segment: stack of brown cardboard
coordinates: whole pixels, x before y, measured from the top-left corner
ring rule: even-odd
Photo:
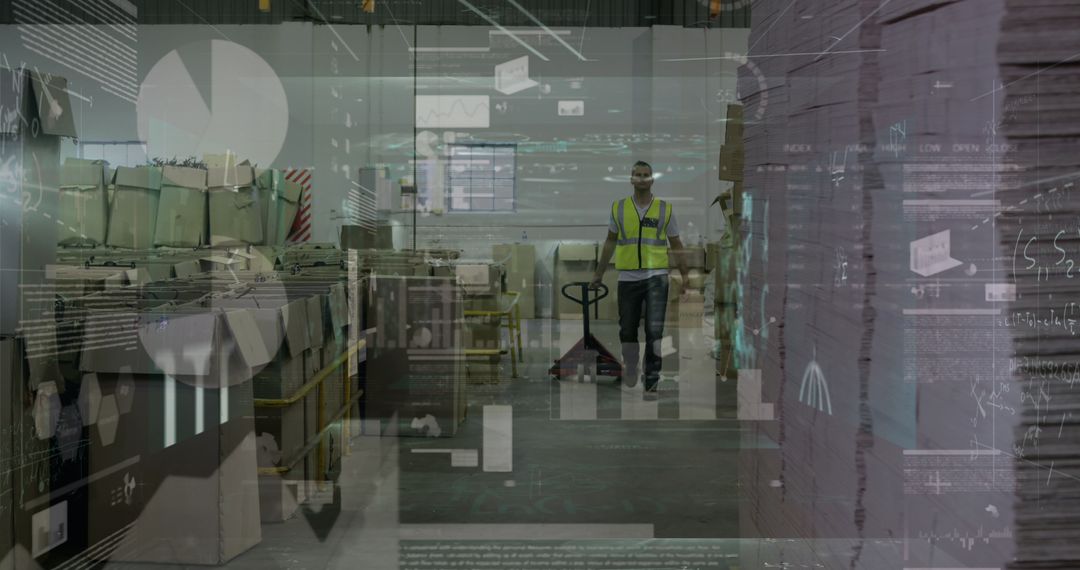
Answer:
[[[688,269],[696,269],[700,271],[706,271],[707,267],[706,262],[706,248],[698,246],[685,246],[679,254],[673,250],[669,250],[669,270],[673,272],[677,271],[679,267],[679,257],[681,256],[682,260],[686,265]]]
[[[61,183],[59,195],[58,244],[65,246],[95,246],[104,244],[107,236],[108,212],[108,200],[104,175],[107,164],[102,161],[97,161],[68,158],[61,172]]]
[[[597,254],[597,246],[595,242],[563,242],[558,247],[555,264],[554,317],[561,319],[582,319],[582,305],[567,298],[562,293],[562,289],[565,285],[577,282],[590,282],[595,271]],[[579,296],[581,290],[572,288],[567,290],[572,295]]]
[[[344,283],[337,283],[330,286],[328,293],[324,297],[324,321],[327,326],[322,352],[323,370],[329,370],[329,377],[324,381],[325,407],[328,421],[339,413],[346,404],[346,384],[350,382],[351,373],[347,361],[340,361],[348,348],[349,324],[347,289]],[[340,461],[344,445],[342,425],[343,421],[334,421],[330,427],[330,432],[326,439],[328,471],[335,473],[340,470]],[[356,390],[350,386],[349,395]]]
[[[251,296],[240,299],[215,301],[214,306],[223,310],[244,309],[253,314],[267,352],[275,356],[264,368],[254,371],[253,394],[255,398],[286,399],[294,395],[305,382],[304,365],[304,353],[309,347],[306,325],[307,303],[302,299],[291,301],[282,297]],[[300,402],[287,407],[255,408],[255,430],[257,441],[257,460],[259,467],[278,467],[291,460],[305,444],[304,407]],[[259,476],[259,487],[261,521],[280,521],[291,517],[305,496],[304,473],[302,468],[292,470],[282,475]]]
[[[506,282],[508,291],[513,291],[519,293],[518,304],[520,311],[521,319],[534,319],[536,315],[535,282],[535,267],[536,255],[535,246],[528,244],[501,244],[493,246],[492,258],[506,267]]]
[[[158,217],[160,194],[162,183],[162,170],[157,167],[118,167],[115,176],[115,189],[109,216],[109,223],[106,243],[112,247],[143,250],[151,249],[154,244]]]
[[[257,199],[253,167],[246,161],[240,164],[230,163],[223,166],[210,168],[208,175],[210,221],[210,245],[214,247],[256,245],[264,242],[263,231],[264,218]]]
[[[680,358],[691,358],[698,344],[697,339],[702,325],[704,274],[698,269],[689,269],[689,279],[686,294],[683,295],[683,277],[679,271],[673,269],[669,274],[668,300],[665,316],[664,333],[661,352],[664,357],[662,372],[663,377],[674,377],[680,373]],[[696,341],[687,345],[686,338],[692,338]]]
[[[124,326],[133,332],[134,344],[84,346],[79,363],[83,372],[117,374],[129,380],[137,405],[129,405],[127,414],[116,411],[109,419],[113,436],[117,429],[146,432],[134,481],[130,484],[144,505],[112,558],[118,561],[223,564],[261,541],[251,373],[272,360],[255,316],[247,310],[214,310],[188,305],[147,311],[132,310]],[[123,315],[112,312],[88,318],[86,326],[99,328]],[[195,421],[181,421],[181,402],[194,402]],[[107,515],[90,512],[91,519]],[[102,445],[107,447],[111,438],[103,438]]]
[[[154,245],[185,248],[193,248],[205,244],[207,171],[201,169],[175,166],[164,166],[162,173],[162,180],[154,241]]]

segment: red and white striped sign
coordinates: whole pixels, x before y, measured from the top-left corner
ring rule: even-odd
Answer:
[[[302,187],[299,210],[285,243],[298,243],[310,241],[312,233],[312,195],[311,191],[312,169],[308,168],[301,169],[288,169],[285,174],[285,178],[298,184]]]

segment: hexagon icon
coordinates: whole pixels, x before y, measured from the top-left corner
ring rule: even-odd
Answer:
[[[44,382],[38,388],[33,411],[34,424],[37,437],[43,440],[51,438],[55,433],[62,405],[56,386],[54,382]]]
[[[97,429],[101,443],[105,446],[111,445],[115,440],[120,415],[118,410],[116,397],[112,395],[104,397],[102,401],[97,423]]]
[[[93,424],[97,421],[102,397],[97,375],[92,373],[83,375],[82,379],[82,383],[77,401],[80,414],[85,425],[88,426]]]
[[[126,414],[130,412],[134,401],[135,389],[135,384],[132,375],[126,372],[122,372],[118,381],[115,387],[115,396],[118,407],[119,413]]]

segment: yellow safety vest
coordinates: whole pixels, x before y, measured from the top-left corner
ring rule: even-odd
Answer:
[[[617,270],[668,269],[668,253],[667,228],[671,215],[671,208],[664,200],[654,199],[644,217],[639,220],[637,209],[632,196],[612,203],[612,214],[618,226],[617,246],[615,252],[615,261]]]

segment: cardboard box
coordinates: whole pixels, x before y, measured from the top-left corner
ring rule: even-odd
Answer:
[[[381,224],[376,227],[375,244],[375,249],[391,251],[395,249],[393,237],[394,233],[394,226],[387,224]]]
[[[158,217],[161,183],[161,169],[156,167],[118,167],[115,179],[115,191],[109,214],[109,223],[106,242],[111,247],[143,250],[153,248]]]
[[[734,220],[731,220],[733,228],[728,228],[731,235],[737,237],[739,235],[738,230],[738,225],[741,218],[743,205],[743,194],[744,182],[740,180],[735,182],[731,191],[732,195],[732,207]]]
[[[707,275],[698,269],[691,269],[689,272],[689,290],[699,292],[704,289]],[[669,298],[676,297],[680,294],[683,278],[680,272],[672,270],[669,274]]]
[[[246,161],[238,165],[224,168],[210,168],[208,175],[210,214],[210,245],[214,247],[255,245],[264,243],[264,221],[263,212],[258,201],[258,192],[255,187],[254,170]]]
[[[325,471],[321,469],[318,460],[320,444],[312,449],[305,457],[303,462],[297,465],[303,465],[303,471],[305,483],[303,491],[305,496],[312,496],[317,490],[317,483],[325,479]],[[310,441],[319,435],[321,428],[318,422],[325,417],[320,415],[318,407],[318,398],[317,389],[303,400],[304,418],[304,435],[305,441]]]
[[[249,264],[249,269],[253,271],[262,272],[273,272],[280,263],[280,249],[275,246],[260,246],[251,248],[253,258]]]
[[[147,450],[141,458],[145,505],[114,561],[222,564],[260,541],[259,489],[256,474],[257,457],[251,376],[271,361],[275,327],[259,326],[266,322],[258,311],[234,307],[206,308],[192,304],[144,311],[132,307],[129,321],[135,332],[133,346],[84,345],[79,365],[84,371],[148,377],[147,388],[155,394],[147,404],[130,408],[135,424],[155,429],[168,423],[167,402],[175,402],[175,428],[150,436]],[[98,327],[98,320],[129,320],[113,310],[89,317],[87,327]],[[205,416],[193,418],[182,410],[197,409],[200,398]]]
[[[744,159],[744,149],[740,146],[722,146],[719,157],[719,179],[722,180],[739,182],[743,181],[743,173],[745,164]]]
[[[554,317],[561,319],[582,319],[582,309],[581,304],[566,298],[562,293],[563,287],[568,284],[578,282],[590,282],[595,271],[597,250],[596,243],[561,243],[558,247],[555,265],[554,310]],[[579,287],[567,291],[576,297],[581,295]]]
[[[458,283],[468,295],[497,295],[502,291],[501,282],[502,273],[500,267],[492,264],[459,264],[454,267]]]
[[[162,180],[154,241],[154,245],[185,248],[192,248],[205,244],[207,172],[201,169],[171,166],[165,166],[162,171]]]
[[[325,408],[324,415],[325,421],[329,422],[344,406],[345,402],[344,391],[348,368],[346,363],[342,363],[332,369],[323,384]],[[340,463],[343,443],[341,430],[342,420],[331,422],[329,432],[324,440],[325,452],[324,456],[326,463],[325,468],[328,473],[340,473]],[[337,341],[332,335],[328,335],[322,351],[323,357],[323,369],[328,369],[343,352],[345,343]]]
[[[726,114],[725,145],[742,145],[744,133],[744,110],[742,105],[728,105]]]
[[[63,246],[95,246],[104,244],[107,236],[108,214],[109,205],[104,176],[107,164],[103,161],[97,161],[68,158],[61,172],[61,183],[59,195],[58,243]]]
[[[686,262],[688,269],[706,270],[707,265],[705,248],[694,246],[684,246],[682,253],[683,260]],[[678,267],[676,253],[669,249],[669,269],[673,272],[678,272]]]
[[[579,243],[563,242],[558,247],[558,259],[563,262],[570,261],[595,261],[597,256],[597,247],[596,243]]]
[[[619,318],[618,299],[618,282],[619,272],[613,264],[605,271],[602,282],[608,289],[607,296],[600,300],[598,306],[597,311],[590,312],[590,318],[617,322]],[[598,295],[600,291],[589,291],[591,299],[594,295]]]
[[[356,225],[342,225],[340,232],[340,247],[343,251],[353,249],[363,250],[375,248],[375,234],[372,228],[366,226]]]
[[[262,245],[279,246],[284,245],[299,210],[303,189],[298,183],[285,179],[283,171],[275,170],[255,169],[252,173],[255,178],[253,196],[260,214],[262,229]]]
[[[502,336],[501,317],[493,316],[467,316],[465,320],[465,349],[480,349],[487,350],[500,349],[502,344]]]
[[[253,314],[246,310],[213,310],[192,305],[169,307],[163,305],[152,311],[140,311],[134,308],[126,315],[118,310],[89,314],[86,327],[105,330],[113,321],[125,320],[136,333],[133,345],[84,345],[80,357],[81,370],[88,372],[125,372],[139,374],[167,374],[175,377],[204,376],[207,384],[236,384],[251,378],[254,370],[265,366],[273,358],[262,339],[262,333]]]
[[[535,274],[536,254],[535,247],[531,244],[501,244],[493,246],[492,256],[496,263],[503,265],[506,269],[506,286],[508,291],[514,291],[520,294],[519,302],[521,318],[526,319],[531,319],[536,317],[535,294]]]
[[[111,557],[112,561],[219,565],[224,564],[259,543],[261,536],[255,433],[252,416],[251,381],[227,387],[228,396],[223,396],[220,389],[204,390],[207,421],[203,432],[185,438],[142,460],[142,491],[145,504],[131,530]],[[153,396],[147,408],[133,412],[147,423],[158,418],[164,399]],[[159,379],[148,386],[159,390],[163,383]]]
[[[325,342],[325,327],[323,319],[323,295],[313,295],[306,298],[308,335],[310,347],[310,352],[305,355],[307,366],[306,375],[309,380],[322,369],[322,349]]]
[[[146,467],[159,461],[157,455],[164,447],[163,422],[159,415],[155,422],[145,410],[163,408],[162,377],[153,375],[91,373],[83,375],[80,385],[79,408],[88,429],[88,472],[100,474],[87,483],[86,527],[88,551],[104,546],[107,553],[120,542],[131,544],[135,537],[130,535],[139,532],[134,524],[143,510],[147,499],[155,495],[157,487],[147,480]],[[180,425],[177,439],[182,440],[192,433]],[[182,397],[191,395],[182,383],[178,388]]]
[[[276,356],[264,367],[255,370],[253,381],[253,397],[269,399],[285,399],[296,393],[305,382],[303,354],[309,346],[306,326],[307,304],[304,299],[289,300],[283,297],[272,298],[255,294],[244,298],[214,301],[214,307],[227,310],[244,308],[254,316],[267,351]],[[288,407],[257,407],[254,411],[258,467],[275,467],[286,463],[304,447],[304,408],[300,402]],[[292,516],[303,496],[300,490],[305,475],[301,467],[280,476],[263,476],[259,477],[260,512],[262,521],[282,521]]]

